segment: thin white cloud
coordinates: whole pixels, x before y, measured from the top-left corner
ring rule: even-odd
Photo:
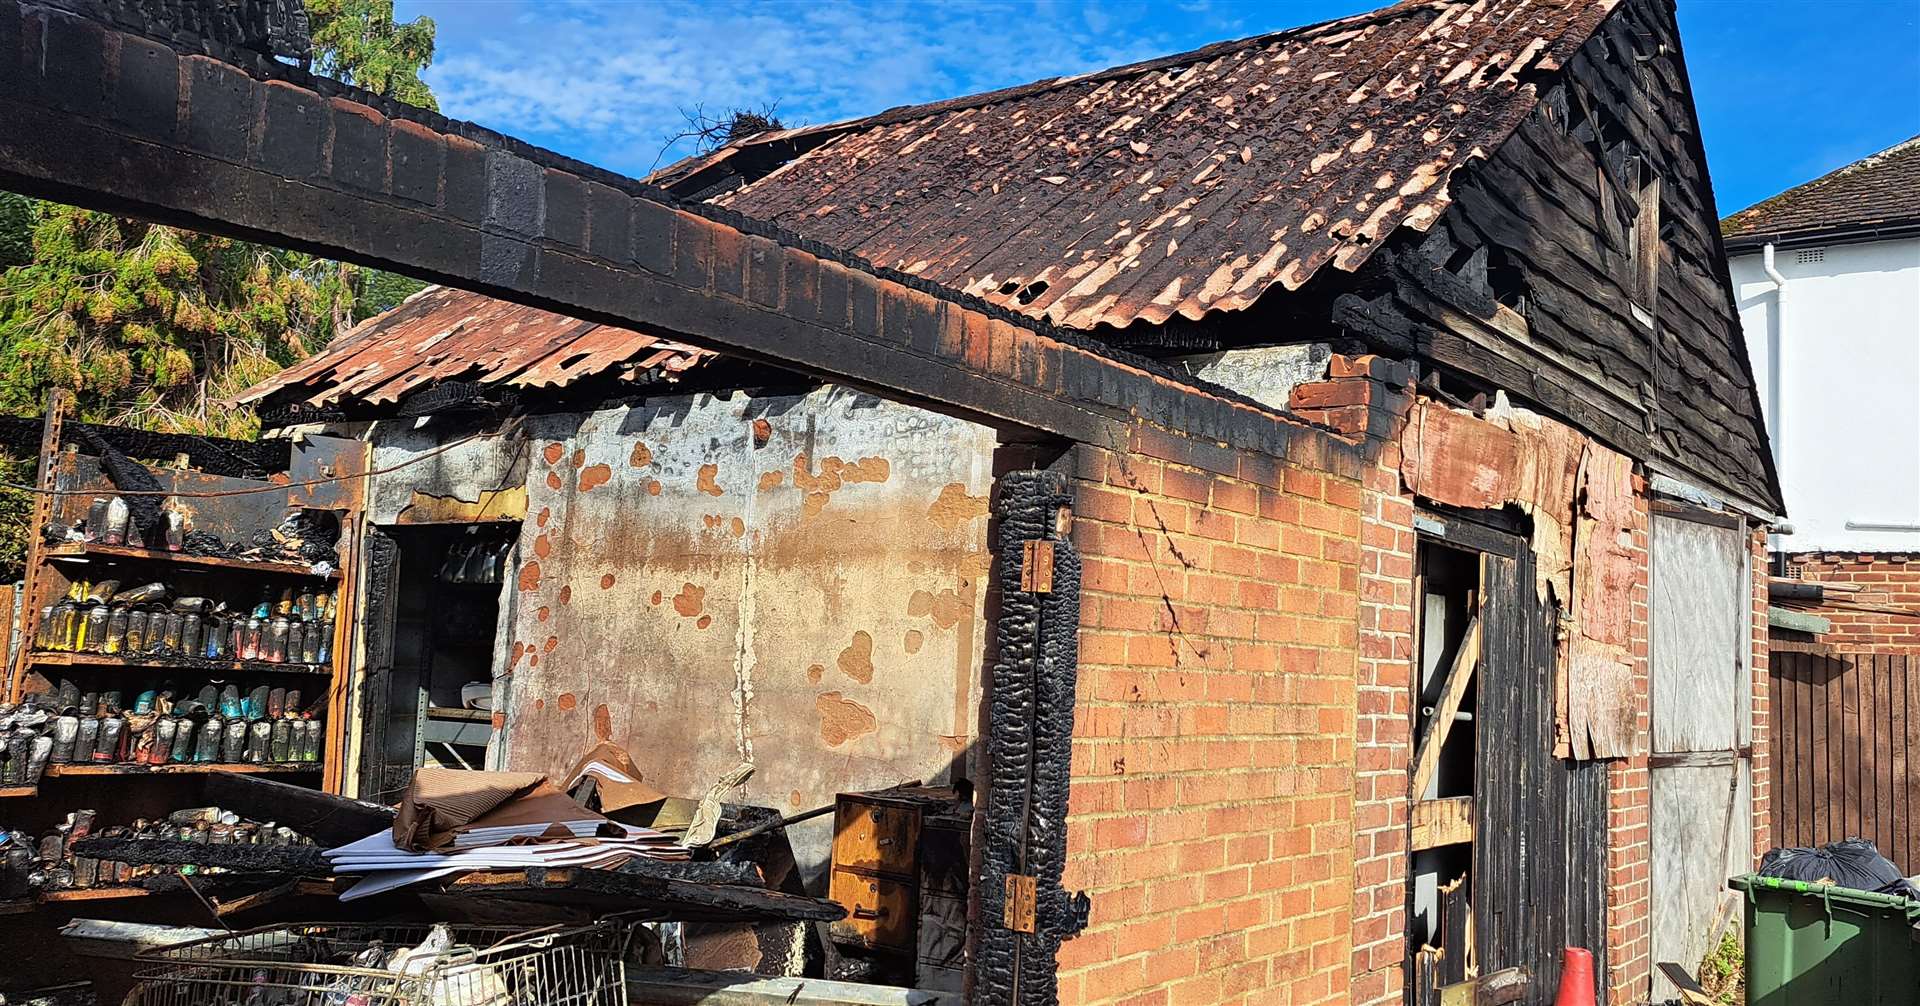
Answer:
[[[440,59],[425,75],[446,113],[540,141],[614,170],[643,174],[683,123],[682,111],[701,106],[711,112],[774,102],[787,125],[828,122],[909,104],[1122,64],[1243,32],[1237,11],[1183,11],[1170,32],[1160,10],[1126,2],[1100,5],[1027,0],[946,5],[887,2],[712,5],[662,0],[648,3],[402,3],[401,17],[426,12],[440,24]],[[660,163],[688,152],[683,144]]]

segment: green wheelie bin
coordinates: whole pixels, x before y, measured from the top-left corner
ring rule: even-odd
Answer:
[[[1920,1003],[1920,900],[1829,885],[1748,874],[1730,879],[1729,887],[1743,893],[1746,946],[1746,993],[1748,1006],[1915,1006]]]

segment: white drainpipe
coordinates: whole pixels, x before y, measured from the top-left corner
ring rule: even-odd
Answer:
[[[1788,279],[1775,268],[1775,245],[1769,241],[1763,246],[1762,267],[1769,280],[1775,284],[1773,322],[1768,333],[1768,395],[1772,427],[1771,443],[1774,461],[1784,492],[1787,481],[1784,452],[1786,428],[1781,374],[1787,327]],[[1781,534],[1774,534],[1769,546],[1776,551],[1783,547]]]

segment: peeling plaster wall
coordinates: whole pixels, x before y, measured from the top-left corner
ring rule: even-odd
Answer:
[[[994,441],[992,430],[835,387],[796,396],[656,399],[644,406],[528,420],[527,512],[495,666],[506,726],[497,767],[562,773],[600,735],[627,746],[653,786],[693,798],[743,760],[758,770],[731,798],[793,812],[831,803],[835,792],[883,787],[906,780],[944,781],[973,755],[984,638],[982,603],[990,558],[986,516]],[[825,866],[831,834],[830,818],[795,829],[796,854],[809,872]],[[380,494],[390,508],[399,493]]]
[[[375,424],[368,437],[373,441],[371,467],[379,472],[405,463],[407,467],[370,480],[366,509],[370,524],[397,524],[521,519],[525,511],[525,471],[534,451],[523,437],[477,437],[415,462],[422,454],[462,435],[446,431],[437,424],[401,419]]]

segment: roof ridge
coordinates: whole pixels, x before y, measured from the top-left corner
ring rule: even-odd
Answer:
[[[1912,137],[1833,169],[1825,173],[1757,201],[1728,215],[1725,219],[1737,223],[1741,217],[1761,208],[1795,195],[1811,191],[1827,184],[1880,165],[1893,155],[1901,153],[1909,148],[1920,146],[1920,133]]]
[[[670,175],[682,163],[708,159],[723,151],[822,133],[850,132],[1021,99],[1083,83],[1125,79],[1175,67],[1191,65],[1291,37],[1310,38],[1324,30],[1348,26],[1357,27],[1385,23],[1424,8],[1470,6],[1477,0],[1401,0],[1388,6],[1346,16],[1240,38],[1217,41],[1194,49],[1072,75],[1044,78],[1026,83],[921,103],[895,106],[864,116],[815,125],[763,132],[728,142],[705,155],[695,155],[653,173],[654,177]]]
[[[986,106],[1080,84],[1130,78],[1180,66],[1195,64],[1288,38],[1309,38],[1334,27],[1379,24],[1402,17],[1419,8],[1460,5],[1470,0],[1403,0],[1393,5],[1356,14],[1245,37],[1218,41],[1190,50],[1078,74],[1043,79],[1019,85],[913,105],[897,106],[860,119],[848,120],[843,125],[866,127],[920,118],[929,115]]]

